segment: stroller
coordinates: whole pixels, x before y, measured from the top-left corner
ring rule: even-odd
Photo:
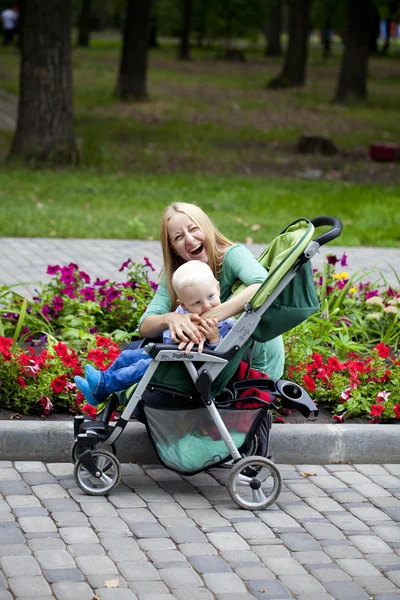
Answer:
[[[261,510],[274,503],[280,493],[282,482],[279,470],[268,455],[269,438],[272,421],[271,409],[278,406],[297,410],[307,417],[313,412],[318,415],[317,407],[301,386],[289,381],[250,376],[252,371],[243,363],[250,353],[253,341],[267,341],[295,327],[319,308],[310,261],[322,245],[338,237],[342,229],[341,221],[331,217],[318,217],[310,221],[302,218],[289,225],[268,247],[258,260],[268,269],[268,277],[247,304],[231,330],[220,342],[215,350],[185,353],[175,346],[146,340],[141,344],[153,360],[139,383],[109,400],[100,420],[92,420],[80,415],[73,418],[75,443],[73,448],[74,476],[79,487],[89,495],[109,494],[119,483],[121,476],[120,463],[116,456],[115,443],[122,433],[137,405],[141,408],[148,435],[162,464],[168,468],[184,475],[192,475],[214,467],[230,468],[227,488],[232,499],[239,507],[250,510]],[[125,407],[115,424],[109,421],[117,405],[123,403]],[[314,233],[317,227],[330,227],[327,231],[314,239]],[[241,290],[238,283],[233,293]]]

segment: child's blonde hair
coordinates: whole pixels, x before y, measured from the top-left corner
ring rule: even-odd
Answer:
[[[220,276],[224,255],[228,248],[232,246],[233,242],[227,238],[217,229],[208,216],[201,208],[191,203],[176,202],[169,205],[165,210],[161,221],[160,230],[160,237],[162,248],[165,275],[171,302],[171,310],[175,310],[177,303],[177,297],[172,285],[172,277],[177,268],[185,262],[182,258],[173,252],[170,246],[170,242],[168,232],[168,223],[171,217],[180,212],[186,214],[199,228],[204,235],[206,248],[208,257],[208,264],[217,280]]]
[[[218,283],[210,267],[206,263],[196,260],[191,260],[180,266],[174,273],[172,277],[172,286],[177,297],[179,297],[182,291],[186,288],[197,284],[206,282],[211,284],[214,283]]]

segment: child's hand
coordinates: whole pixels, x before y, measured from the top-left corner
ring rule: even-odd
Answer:
[[[178,347],[179,350],[185,350],[185,354],[189,354],[195,344],[195,343],[191,341],[187,343],[181,342]],[[205,340],[206,342],[206,337],[202,334],[202,338],[198,345],[198,351],[200,354],[203,350]]]
[[[204,335],[209,343],[213,345],[217,344],[220,340],[220,335],[218,327],[218,320],[215,318],[208,318],[205,320],[205,324],[199,325],[199,329]]]

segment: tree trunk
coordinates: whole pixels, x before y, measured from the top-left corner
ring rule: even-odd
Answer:
[[[79,20],[78,28],[78,32],[77,47],[89,47],[90,34],[90,30],[91,8],[92,0],[82,0],[81,9]]]
[[[265,56],[282,56],[281,37],[283,19],[282,0],[269,0],[267,12],[267,19],[265,27],[266,47],[264,52]]]
[[[289,40],[282,73],[276,78],[269,83],[268,87],[275,88],[279,88],[301,86],[305,83],[308,48],[308,42],[310,11],[311,0],[289,0]]]
[[[370,26],[372,11],[372,0],[348,0],[347,11],[347,22],[346,31],[344,37],[344,51],[341,64],[341,68],[335,97],[335,101],[342,102],[351,97],[364,100],[367,96],[367,85],[368,63],[369,48]]]
[[[374,54],[378,53],[378,40],[380,33],[380,16],[377,8],[374,4],[371,8],[370,28],[369,39],[369,52]]]
[[[159,47],[157,35],[157,19],[154,15],[150,17],[149,36],[149,40],[148,44],[150,49],[154,49]]]
[[[178,59],[183,60],[190,60],[190,38],[191,24],[193,4],[193,0],[183,0],[181,4],[182,4],[182,25],[181,29],[180,42],[178,54]]]
[[[152,0],[128,0],[124,30],[123,41],[119,74],[115,93],[120,99],[130,101],[142,101],[148,99],[147,86],[147,73],[148,47],[150,19]]]
[[[43,163],[72,164],[77,162],[77,153],[74,128],[71,67],[70,18],[70,0],[26,0],[20,3],[22,19],[20,87],[17,127],[10,151],[10,158],[19,157],[34,164]]]

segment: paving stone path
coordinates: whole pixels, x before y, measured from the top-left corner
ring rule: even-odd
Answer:
[[[222,483],[229,475],[228,469],[216,469],[187,479],[155,465],[122,464],[123,481],[109,497],[86,496],[76,485],[72,475],[72,465],[66,463],[4,462],[0,463],[0,600],[16,598],[43,600],[53,598],[60,600],[247,600],[253,598],[264,600],[292,599],[305,600],[400,600],[400,464],[374,465],[279,465],[285,484],[276,505],[256,514],[236,508]]]

